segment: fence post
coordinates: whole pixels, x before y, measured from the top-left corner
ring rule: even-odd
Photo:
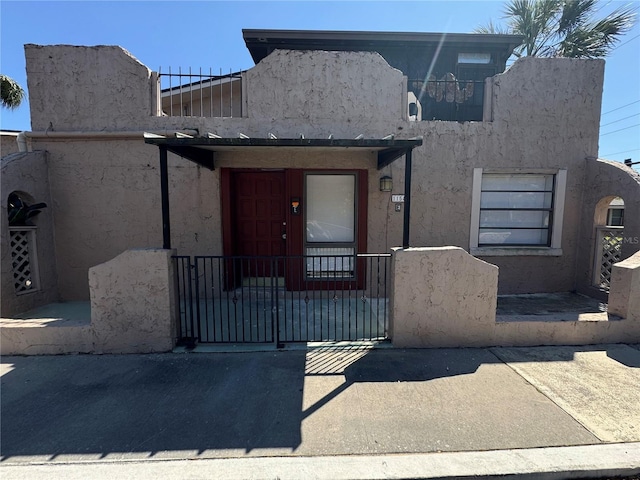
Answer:
[[[272,294],[272,330],[274,338],[276,344],[276,348],[283,348],[285,344],[281,341],[280,334],[279,300],[279,287],[278,282],[279,278],[278,273],[278,268],[280,257],[275,257],[271,259],[271,272]],[[282,257],[283,265],[286,272],[286,257]],[[274,309],[275,311],[275,328],[273,325]],[[275,268],[275,275],[274,272],[274,266]]]

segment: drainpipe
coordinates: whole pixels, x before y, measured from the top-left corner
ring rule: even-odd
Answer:
[[[28,151],[27,146],[26,136],[26,132],[22,131],[18,135],[16,139],[18,146],[18,151],[21,152],[26,152]]]

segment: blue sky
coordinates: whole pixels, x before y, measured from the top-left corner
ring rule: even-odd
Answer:
[[[242,39],[242,28],[451,32],[468,33],[480,24],[501,19],[504,1],[418,1],[404,2],[368,1],[346,2],[341,1],[305,2],[242,1],[226,2],[200,1],[191,2],[157,1],[108,1],[39,2],[0,0],[0,72],[12,77],[26,88],[24,44],[121,45],[152,70],[182,67],[216,71],[221,68],[225,71],[251,68],[253,63]],[[608,58],[606,63],[601,125],[600,157],[621,161],[626,158],[640,161],[640,26],[638,22]],[[29,130],[29,106],[25,103],[15,111],[1,110],[0,125],[2,129]],[[602,1],[602,13],[608,12],[629,2]]]

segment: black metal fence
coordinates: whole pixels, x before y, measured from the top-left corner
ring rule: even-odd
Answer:
[[[421,110],[420,120],[465,121],[483,121],[484,80],[458,80],[454,77],[437,80],[408,80],[408,90],[412,92],[418,100]],[[408,113],[412,115],[418,115],[418,107],[416,106]]]
[[[227,257],[221,256],[174,256],[179,309],[178,338],[182,344],[209,343],[270,343],[279,344],[294,342],[379,340],[386,338],[388,325],[388,287],[390,276],[390,254],[359,254],[354,256]]]

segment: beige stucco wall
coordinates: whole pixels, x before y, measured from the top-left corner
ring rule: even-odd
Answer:
[[[612,285],[613,311],[594,319],[586,315],[575,320],[560,320],[547,317],[538,319],[534,316],[512,318],[496,317],[498,268],[469,255],[463,249],[454,247],[396,249],[392,254],[390,306],[390,337],[395,347],[476,347],[499,346],[566,345],[628,342],[632,343],[640,341],[640,257],[636,256],[617,265]]]
[[[403,91],[403,73],[390,67],[380,54],[373,52],[340,52],[316,51],[276,50],[245,74],[247,106],[246,116],[271,121],[294,118],[300,120],[331,119],[335,121],[357,121],[361,118],[382,118],[396,121],[402,117],[404,96]]]
[[[175,252],[171,250],[149,249],[127,250],[106,263],[94,267],[89,270],[89,283],[91,291],[91,325],[94,336],[94,353],[140,353],[170,351],[175,344],[176,332],[176,307],[173,266],[171,257]]]
[[[0,339],[2,353],[6,355],[41,355],[83,353],[144,353],[169,351],[175,346],[177,308],[174,285],[175,277],[172,260],[173,250],[147,249],[136,249],[126,251],[107,262],[91,268],[88,275],[91,292],[90,308],[83,302],[58,304],[41,309],[38,317],[31,314],[18,318],[1,318]]]
[[[47,154],[43,151],[25,153],[17,153],[3,157],[0,166],[0,178],[2,195],[0,199],[1,285],[1,315],[5,317],[18,313],[58,300],[57,276],[54,235],[54,212],[50,195]],[[15,191],[24,194],[23,198],[30,204],[44,202],[48,206],[30,221],[36,226],[37,262],[39,269],[40,288],[37,292],[16,295],[14,287],[13,269],[9,239],[9,230],[7,210],[9,194]]]
[[[638,252],[625,260],[614,265],[612,269],[611,282],[611,289],[609,295],[608,311],[609,313],[634,320],[640,324],[640,252]]]
[[[495,322],[497,294],[498,268],[472,256],[459,247],[422,248],[396,249],[392,254],[390,309],[390,336],[395,347],[405,347],[484,346],[491,342],[492,328]]]
[[[409,125],[408,134],[425,136],[423,146],[415,150],[413,158],[413,181],[411,246],[455,245],[468,249],[471,211],[472,173],[474,168],[495,169],[567,169],[567,187],[562,242],[563,255],[559,257],[525,256],[480,257],[500,267],[499,290],[500,294],[563,291],[575,289],[574,278],[582,201],[585,158],[596,154],[604,61],[521,58],[506,72],[494,78],[491,122],[420,122]]]
[[[126,140],[96,140],[79,142],[39,140],[37,145],[50,151],[50,181],[53,201],[52,206],[56,213],[55,232],[61,298],[66,301],[89,299],[89,290],[86,279],[89,268],[112,258],[128,248],[141,247],[159,247],[162,243],[158,148],[144,144],[142,138]],[[169,154],[170,207],[172,244],[181,255],[222,255],[221,209],[219,179],[220,167],[249,168],[313,168],[319,165],[326,169],[369,169],[369,224],[384,225],[383,218],[389,217],[389,228],[369,228],[367,243],[371,252],[385,252],[399,241],[397,233],[402,224],[402,213],[393,211],[390,195],[379,191],[378,185],[380,174],[376,168],[376,156],[372,152],[337,150],[328,152],[291,149],[281,150],[267,149],[260,151],[221,152],[216,159],[218,169],[211,171],[173,155]]]
[[[493,340],[486,346],[526,346],[549,345],[581,345],[611,343],[636,343],[640,341],[640,322],[634,319],[612,319],[601,321],[589,321],[585,320],[569,321],[543,321],[499,322],[495,323]]]
[[[0,323],[0,348],[3,355],[52,355],[86,353],[91,353],[93,349],[93,331],[89,321],[83,322],[75,322],[62,319],[41,319],[37,320],[21,319],[11,319],[1,318]]]
[[[56,256],[58,260],[58,282],[61,299],[65,301],[88,300],[87,274],[90,267],[105,262],[129,248],[162,246],[159,163],[157,148],[145,144],[141,135],[133,139],[106,140],[98,138],[73,141],[66,139],[37,141],[38,147],[49,151],[49,175],[52,201],[51,206],[55,214]],[[170,184],[172,228],[174,241],[185,252],[192,255],[209,253],[220,245],[218,171],[212,172],[170,154]]]
[[[27,46],[27,69],[34,78],[28,88],[40,103],[48,102],[51,89],[63,91],[66,84],[96,94],[74,97],[74,101],[125,89],[137,98],[131,103],[123,96],[126,108],[117,103],[104,105],[99,113],[79,104],[74,106],[87,111],[74,117],[55,95],[34,124],[34,129],[45,129],[53,115],[64,128],[86,131],[112,129],[163,131],[190,129],[234,137],[240,132],[253,137],[265,137],[271,132],[281,138],[327,138],[381,137],[393,133],[398,138],[424,137],[424,145],[414,150],[411,237],[412,246],[454,245],[468,250],[471,212],[472,173],[474,168],[515,169],[568,169],[567,191],[562,243],[563,256],[482,257],[500,267],[499,293],[559,291],[574,290],[578,259],[575,252],[581,239],[580,228],[586,157],[596,157],[604,61],[594,60],[522,58],[493,81],[489,113],[493,122],[410,122],[403,120],[405,90],[401,73],[389,67],[377,54],[278,51],[246,73],[247,118],[148,117],[150,73],[127,54],[112,47]],[[157,148],[144,145],[141,138],[128,140],[64,139],[60,141],[33,137],[34,148],[49,150],[52,194],[61,212],[56,218],[57,257],[61,276],[61,293],[65,299],[87,299],[86,270],[130,247],[159,247],[161,240]],[[402,243],[402,212],[395,212],[389,196],[378,191],[379,176],[392,175],[395,193],[404,193],[404,159],[399,160],[380,171],[375,168],[375,153],[353,149],[347,151],[281,150],[219,152],[215,165],[242,168],[365,168],[369,170],[369,252],[385,251]],[[219,169],[212,172],[170,154],[172,245],[182,254],[221,254],[219,186]],[[104,84],[96,81],[93,69],[110,72]],[[46,80],[40,72],[42,61],[48,74]],[[74,248],[69,243],[72,236],[80,240]],[[60,57],[60,73],[52,68]],[[75,72],[74,83],[69,83],[70,72]],[[116,86],[116,77],[124,79]]]
[[[18,133],[12,132],[0,131],[0,158],[10,154],[18,152],[18,148],[17,139]]]
[[[71,131],[86,131],[125,130],[131,128],[143,129],[147,118],[157,109],[152,94],[157,85],[152,80],[151,71],[125,50],[116,46],[99,46],[95,47],[64,45],[47,46],[27,44],[25,49],[32,130]]]
[[[578,256],[576,274],[577,286],[580,291],[589,294],[594,294],[596,288],[592,286],[593,271],[596,237],[596,226],[605,224],[606,212],[609,201],[616,197],[621,197],[625,203],[624,229],[622,249],[622,260],[628,258],[640,250],[640,174],[617,162],[595,159],[589,159],[585,163],[583,182],[582,212],[578,248]]]

